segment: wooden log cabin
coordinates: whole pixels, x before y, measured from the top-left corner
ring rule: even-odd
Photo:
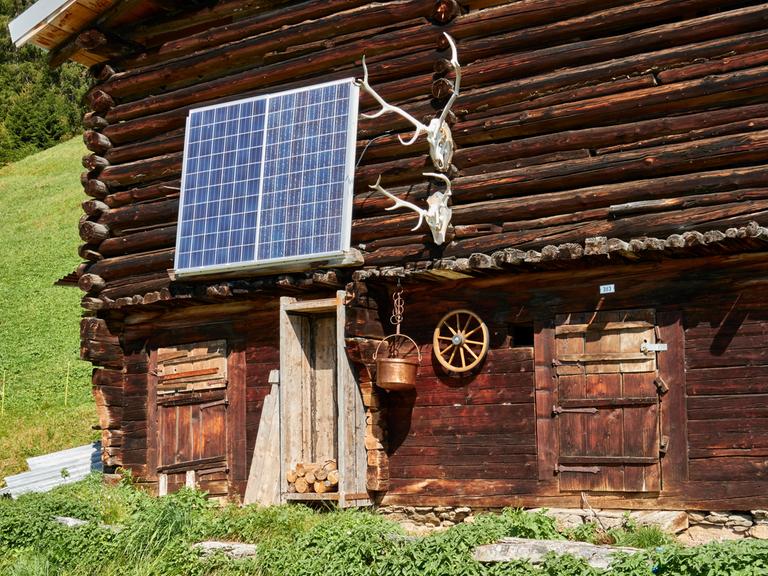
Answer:
[[[579,506],[585,494],[594,507],[740,510],[768,506],[768,228],[768,3],[744,0],[305,0],[217,0],[177,3],[160,0],[41,0],[10,24],[14,39],[48,48],[52,67],[68,59],[87,65],[93,78],[85,117],[81,265],[67,280],[83,289],[82,357],[91,363],[106,465],[125,468],[160,494],[191,483],[218,496],[265,502],[327,498],[350,505]],[[338,253],[263,261],[183,275],[178,245],[193,173],[195,114],[261,103],[330,83],[350,90],[342,117],[355,119],[342,163],[347,169]],[[414,123],[396,111],[366,118],[382,106],[370,91],[344,79],[363,78],[363,54],[371,86],[383,100],[424,122],[443,114],[456,148],[447,166],[436,167],[423,134],[409,147]],[[418,349],[395,358],[419,365],[412,388],[384,390],[375,353],[397,318]],[[338,492],[290,492],[286,476],[300,464],[338,463]],[[423,208],[436,191],[450,198],[450,222],[439,245],[409,203]],[[327,167],[322,160],[302,173],[314,177]],[[269,145],[266,127],[249,129]],[[446,33],[455,41],[458,68]],[[370,187],[378,181],[393,197]],[[276,199],[290,194],[276,185]]]

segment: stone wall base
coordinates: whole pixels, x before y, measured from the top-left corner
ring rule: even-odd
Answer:
[[[650,510],[634,511],[621,510],[540,508],[531,511],[545,511],[555,519],[559,529],[573,529],[588,522],[595,522],[603,529],[608,530],[621,527],[629,521],[641,525],[657,525],[666,532],[675,535],[681,543],[691,545],[709,542],[750,538],[768,540],[768,510],[738,511],[654,511]],[[437,507],[385,506],[377,509],[378,513],[401,524],[407,532],[414,534],[426,534],[464,522],[471,523],[477,514],[493,510],[475,508],[442,506]]]

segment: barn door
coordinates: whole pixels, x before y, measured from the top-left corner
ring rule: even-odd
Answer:
[[[659,401],[657,379],[655,315],[653,310],[645,309],[557,315],[555,325],[555,372],[557,379],[557,401],[551,416],[556,420],[559,438],[559,451],[556,468],[561,491],[642,492],[658,492],[660,488]]]
[[[157,438],[159,491],[161,495],[167,492],[172,492],[183,486],[198,487],[214,496],[227,495],[228,479],[227,446],[227,357],[225,340],[218,340],[158,349],[156,367]]]

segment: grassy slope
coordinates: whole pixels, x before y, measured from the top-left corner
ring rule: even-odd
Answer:
[[[0,387],[5,378],[5,412],[0,417],[0,478],[26,468],[25,457],[85,443],[95,436],[90,426],[96,422],[89,386],[90,366],[79,360],[79,290],[71,288],[53,287],[55,281],[73,270],[78,263],[77,248],[79,241],[77,229],[82,193],[79,183],[79,159],[84,150],[79,139],[74,139],[0,169],[0,329]],[[68,380],[68,401],[65,407],[65,386]]]

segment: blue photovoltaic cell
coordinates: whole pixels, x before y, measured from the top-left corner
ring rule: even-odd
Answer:
[[[175,268],[177,272],[193,271],[290,259],[340,252],[348,247],[354,136],[349,133],[356,127],[357,89],[351,80],[191,111],[187,127]]]

